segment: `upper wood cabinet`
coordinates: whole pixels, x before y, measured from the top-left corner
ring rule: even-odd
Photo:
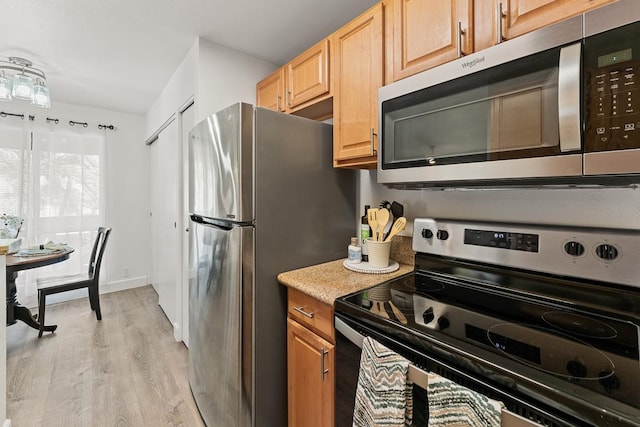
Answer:
[[[284,72],[284,68],[280,68],[257,84],[256,91],[256,100],[257,106],[268,108],[277,111],[285,111],[284,100],[284,83],[285,79]]]
[[[376,168],[378,135],[377,116],[377,92],[384,82],[384,34],[383,5],[379,3],[337,31],[333,35],[334,59],[333,73],[334,79],[334,166],[347,167]]]
[[[331,98],[330,53],[330,39],[326,38],[310,48],[258,83],[256,89],[256,101],[258,106],[269,108],[278,111],[297,114],[307,117],[319,119],[331,116],[331,107],[326,108],[326,102],[322,104],[323,108],[315,106],[320,102]]]
[[[393,31],[387,35],[387,41],[393,48],[388,58],[387,65],[392,70],[391,81],[395,81],[457,58],[462,55],[470,53],[473,49],[473,0],[394,0],[389,2],[390,17],[393,21]]]
[[[285,97],[288,109],[294,109],[302,105],[306,102],[326,94],[330,93],[329,56],[329,39],[325,39],[304,52],[285,65],[286,71],[286,92]]]
[[[503,41],[511,39],[616,0],[494,0],[482,1],[462,0],[389,0],[387,16],[392,16],[393,21],[392,28],[387,30],[386,41],[388,45],[386,65],[389,70],[386,75],[386,83],[393,82],[468,54],[482,50]]]
[[[498,26],[502,31],[502,38],[507,40],[524,34],[600,6],[616,0],[508,0],[494,1],[496,9],[501,7],[502,15],[502,22]]]

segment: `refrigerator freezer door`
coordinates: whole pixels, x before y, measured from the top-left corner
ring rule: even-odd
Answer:
[[[189,134],[189,212],[205,217],[238,222],[250,222],[254,220],[253,203],[253,108],[250,104],[237,103],[209,117],[194,127]]]
[[[207,426],[236,426],[243,427],[251,425],[252,373],[251,354],[252,344],[252,287],[253,227],[235,227],[225,228],[193,221],[193,241],[190,251],[190,293],[189,300],[190,318],[189,379],[194,399]]]

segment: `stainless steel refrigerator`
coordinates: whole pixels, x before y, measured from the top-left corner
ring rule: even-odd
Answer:
[[[191,217],[189,331],[190,387],[206,426],[242,426],[281,427],[287,424],[286,338],[286,288],[278,284],[276,276],[280,272],[346,257],[346,250],[355,229],[355,178],[353,171],[332,168],[332,125],[238,103],[211,116],[196,126],[189,134],[189,208]]]

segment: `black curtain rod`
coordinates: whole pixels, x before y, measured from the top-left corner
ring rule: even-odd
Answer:
[[[18,114],[8,113],[3,111],[1,112],[0,113],[0,117],[6,118],[7,116],[18,117],[23,120],[24,120],[25,116],[24,114]],[[30,115],[28,117],[30,121],[32,121],[36,118],[34,117],[36,116]]]
[[[21,118],[19,119],[24,120],[26,114],[17,114],[0,111],[0,117],[5,118],[9,116],[14,117]],[[86,122],[81,122],[71,120],[68,122],[70,126],[80,125],[86,128],[90,125]],[[116,127],[114,125],[98,124],[98,129],[116,130]],[[48,123],[52,122],[59,125],[59,119],[55,118],[46,117],[46,122]],[[28,119],[32,121],[36,120],[34,115],[27,115]]]

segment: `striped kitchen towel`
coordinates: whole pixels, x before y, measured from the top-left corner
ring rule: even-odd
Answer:
[[[429,418],[428,427],[499,427],[501,423],[501,412],[504,407],[503,403],[489,398],[479,393],[473,391],[441,376],[433,373],[429,373],[427,394]]]
[[[410,426],[412,422],[413,403],[412,398],[412,384],[407,379],[409,361],[372,339],[368,337],[364,339],[354,408],[353,427],[391,427],[395,426],[399,427]]]

